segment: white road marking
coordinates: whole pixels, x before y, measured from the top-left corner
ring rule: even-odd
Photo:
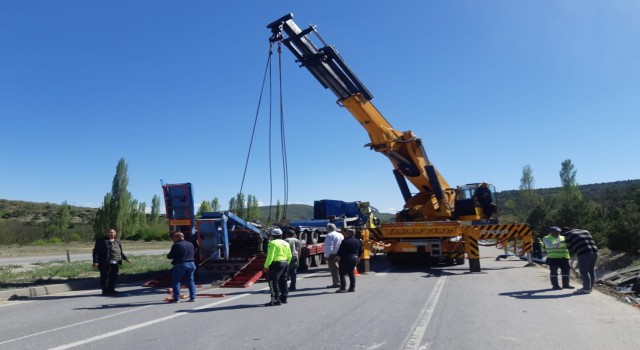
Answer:
[[[413,330],[404,340],[400,349],[404,350],[423,349],[427,349],[427,345],[421,345],[423,339],[439,298],[443,289],[446,277],[439,277],[437,282],[421,312],[411,328]]]
[[[89,323],[113,317],[132,312],[138,311],[145,308],[152,306],[148,305],[142,307],[121,312],[101,317],[81,322],[60,327],[28,335],[0,342],[0,346],[1,345],[15,341],[52,332]]]
[[[375,344],[366,348],[368,350],[375,350],[380,348],[387,344],[387,342],[381,342],[383,343]]]
[[[169,320],[186,315],[190,312],[179,312],[174,314],[161,318],[145,322],[121,329],[116,331],[110,332],[71,343],[52,348],[49,350],[60,350],[72,348],[99,340],[107,338],[131,331],[149,326]],[[224,300],[219,301],[196,308],[192,310],[198,310],[217,305],[251,295],[248,292],[247,294],[243,294]]]
[[[188,310],[187,312],[180,312],[161,318],[141,323],[115,331],[92,337],[82,340],[52,348],[49,350],[61,350],[68,349],[89,343],[114,336],[131,331],[149,326],[169,320],[189,314]],[[231,298],[218,301],[195,308],[192,310],[200,310],[215,306],[235,300],[248,296],[256,292],[270,289],[265,287],[252,292],[238,295]],[[300,278],[312,277],[318,273],[313,273]],[[94,321],[90,320],[82,323]],[[61,327],[64,328],[71,326]],[[147,307],[152,305],[148,305]]]

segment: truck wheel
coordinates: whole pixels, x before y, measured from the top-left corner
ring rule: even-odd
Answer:
[[[309,257],[303,257],[305,258],[301,258],[299,261],[298,271],[307,271],[309,268],[311,261],[310,263],[311,258]]]
[[[307,235],[308,231],[304,230],[306,231],[301,231],[298,238],[303,245],[307,242]]]
[[[455,261],[457,265],[464,265],[465,263],[465,259],[463,258],[456,258]]]
[[[319,232],[318,230],[314,230],[314,231],[310,233],[310,237],[311,243],[309,244],[317,244],[319,239]]]
[[[321,263],[322,259],[321,254],[317,254],[313,256],[311,260],[311,266],[313,267],[317,267],[321,265]]]
[[[452,258],[445,258],[444,260],[444,264],[447,266],[451,266],[454,265],[454,259]]]

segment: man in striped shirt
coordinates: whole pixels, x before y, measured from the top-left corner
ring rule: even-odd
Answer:
[[[583,288],[575,291],[574,294],[590,294],[595,283],[595,267],[598,256],[598,249],[592,235],[587,230],[565,227],[562,229],[562,233],[565,237],[565,241],[570,252],[576,255],[578,260],[579,270],[583,283]]]

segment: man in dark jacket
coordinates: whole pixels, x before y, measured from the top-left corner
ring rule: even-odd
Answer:
[[[487,182],[482,182],[476,189],[474,194],[474,198],[479,204],[483,208],[484,219],[490,219],[492,215],[495,211],[495,205],[493,204],[493,200],[491,191],[488,186]]]
[[[351,229],[348,229],[345,234],[345,238],[341,243],[337,253],[339,260],[339,268],[340,288],[335,293],[355,292],[356,279],[354,271],[358,262],[359,257],[363,252],[362,242],[359,239],[355,238],[355,230]],[[346,289],[346,275],[349,275],[349,290]]]
[[[172,290],[173,298],[168,302],[177,303],[180,299],[180,294],[181,280],[186,273],[188,276],[189,302],[195,302],[196,298],[196,289],[194,279],[194,273],[196,269],[195,262],[195,251],[194,244],[185,240],[183,232],[174,232],[171,237],[174,242],[169,253],[168,252],[167,258],[172,259],[172,263],[173,267],[172,272]]]
[[[595,283],[595,267],[598,257],[598,250],[595,241],[589,231],[575,228],[563,227],[562,229],[562,233],[565,237],[565,241],[569,251],[577,257],[579,270],[583,283],[583,288],[575,291],[574,294],[590,294]]]
[[[119,266],[124,260],[130,263],[130,261],[124,253],[122,246],[121,241],[117,239],[117,231],[111,227],[107,232],[104,238],[98,239],[95,243],[92,256],[93,258],[93,268],[98,268],[100,272],[100,284],[102,291],[102,295],[114,295],[118,293],[115,289],[119,272]]]

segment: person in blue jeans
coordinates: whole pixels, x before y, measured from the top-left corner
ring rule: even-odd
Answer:
[[[589,231],[581,229],[567,227],[563,227],[562,230],[569,251],[577,256],[579,270],[583,283],[583,288],[575,291],[574,294],[591,294],[596,280],[595,272],[595,268],[598,257],[598,249],[594,239]]]
[[[184,276],[188,275],[189,302],[195,302],[196,298],[196,289],[194,279],[194,273],[196,269],[195,260],[195,248],[192,242],[185,241],[183,232],[174,232],[171,237],[174,242],[169,253],[167,254],[167,258],[172,259],[172,263],[173,267],[172,272],[172,282],[173,294],[172,299],[169,300],[170,303],[178,303],[180,300],[180,294],[181,282]]]

